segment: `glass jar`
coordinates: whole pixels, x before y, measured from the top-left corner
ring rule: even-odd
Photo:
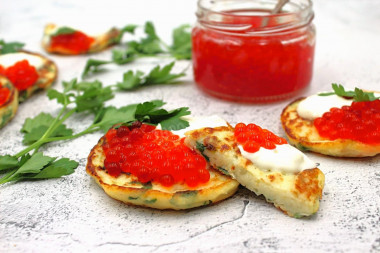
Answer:
[[[192,32],[193,60],[194,78],[199,88],[211,95],[224,99],[241,102],[267,102],[279,100],[294,96],[303,91],[310,83],[312,76],[315,42],[315,29],[312,23],[314,15],[311,0],[292,0],[285,5],[280,13],[271,14],[278,0],[198,0],[197,23]]]

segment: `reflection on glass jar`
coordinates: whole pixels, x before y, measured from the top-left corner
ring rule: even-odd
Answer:
[[[199,0],[197,13],[198,21],[192,32],[193,54],[193,62],[195,81],[202,90],[211,95],[225,99],[242,102],[268,102],[288,98],[296,95],[309,85],[312,75],[315,41],[315,31],[312,21],[314,16],[311,2],[307,0],[292,0],[283,7],[281,12],[277,14],[270,14],[278,1],[272,0]]]

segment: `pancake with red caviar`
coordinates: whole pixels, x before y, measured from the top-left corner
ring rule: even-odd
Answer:
[[[48,24],[45,28],[42,43],[42,47],[49,53],[68,55],[88,54],[91,53],[99,52],[105,49],[114,44],[116,44],[121,33],[119,29],[113,28],[103,34],[94,37],[86,35],[86,34],[78,30],[68,27],[60,27],[54,24]]]
[[[289,104],[283,111],[281,115],[282,126],[291,144],[304,151],[310,151],[336,157],[365,157],[374,156],[380,153],[380,100],[361,102],[352,102],[351,105],[346,105],[340,108],[332,108],[321,117],[313,119],[307,119],[300,116],[298,112],[298,108],[301,102],[307,98],[300,98]]]
[[[86,169],[87,173],[93,177],[109,196],[125,203],[159,209],[187,209],[207,205],[218,202],[231,196],[237,191],[239,183],[232,179],[211,168],[203,157],[183,144],[183,139],[169,131],[156,129],[153,125],[135,124],[131,126],[122,126],[110,129],[99,141],[97,145],[93,148],[88,158]]]
[[[48,89],[56,79],[58,70],[54,62],[39,54],[26,51],[21,51],[17,52],[0,55],[0,74],[6,76],[18,90],[19,96],[19,101],[21,102],[32,95],[35,92],[42,89]]]
[[[5,77],[0,75],[0,128],[1,128],[7,124],[15,115],[17,111],[18,107],[18,92],[9,80]]]
[[[186,133],[185,144],[190,147],[195,148],[205,157],[209,160],[210,165],[227,175],[235,179],[241,184],[252,191],[257,195],[263,195],[267,201],[272,203],[278,208],[288,215],[297,218],[314,214],[319,208],[319,201],[322,196],[322,191],[324,184],[324,174],[298,150],[286,144],[286,140],[273,134],[269,130],[261,129],[259,126],[252,124],[247,125],[240,123],[234,128],[230,126],[225,126],[213,128],[206,128],[190,131]],[[288,161],[286,159],[293,156],[298,158]],[[296,165],[301,163],[303,167]]]

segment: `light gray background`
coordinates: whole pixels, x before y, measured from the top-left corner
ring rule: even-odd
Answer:
[[[262,199],[242,188],[235,196],[214,206],[186,211],[160,211],[128,206],[107,197],[85,172],[86,157],[102,133],[95,133],[72,141],[50,144],[41,149],[48,155],[69,157],[81,163],[74,174],[61,179],[13,184],[0,186],[0,252],[103,252],[111,250],[146,252],[196,252],[367,252],[380,252],[380,157],[359,159],[337,159],[309,153],[310,158],[321,164],[320,169],[326,174],[326,184],[319,212],[312,217],[304,219],[289,218]],[[40,44],[44,25],[50,22],[101,32],[112,26],[121,26],[131,23],[141,24],[152,19],[159,33],[169,44],[171,29],[183,23],[195,23],[195,0],[83,1],[0,0],[0,37],[8,41],[16,40],[26,42],[26,49],[43,53]],[[331,82],[338,82],[350,87],[357,87],[380,91],[380,2],[376,0],[320,0],[315,2],[317,37],[314,77],[310,88],[305,95],[329,89]],[[190,68],[182,85],[153,87],[129,93],[119,93],[108,103],[118,106],[154,99],[165,99],[168,109],[188,105],[194,115],[217,114],[234,124],[238,122],[254,122],[283,136],[279,118],[282,108],[291,100],[267,105],[244,105],[225,102],[204,95],[195,87]],[[59,108],[55,102],[48,100],[45,93],[41,92],[21,105],[15,119],[0,131],[0,154],[15,153],[22,149],[20,129],[25,119],[38,114],[42,111],[56,114]],[[51,56],[59,68],[59,79],[53,87],[61,90],[61,81],[79,77],[88,56],[69,57]],[[109,67],[111,71],[95,76],[105,84],[112,84],[122,79],[122,73],[129,69],[149,70],[154,64],[169,62],[164,60],[151,59],[120,67]],[[91,122],[91,118],[73,116],[67,124],[76,130],[81,130]],[[103,59],[110,59],[110,50],[92,57]],[[190,63],[184,61],[176,63],[176,70],[180,71]]]

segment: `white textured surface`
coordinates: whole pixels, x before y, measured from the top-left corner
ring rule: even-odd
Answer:
[[[380,252],[380,157],[361,159],[337,159],[309,153],[311,160],[321,163],[320,168],[326,175],[326,184],[319,212],[313,217],[305,219],[294,219],[286,216],[262,199],[242,188],[235,196],[215,206],[180,212],[160,211],[128,206],[108,198],[85,172],[86,156],[101,134],[97,133],[72,141],[53,144],[41,149],[49,155],[69,157],[80,162],[76,172],[62,179],[12,184],[0,186],[0,252],[103,252],[120,250],[124,252],[180,252],[349,252]],[[0,37],[8,41],[17,40],[25,42],[28,50],[42,52],[40,41],[44,25],[49,22],[67,25],[79,24],[101,32],[111,26],[122,26],[129,23],[143,24],[148,19],[154,22],[165,40],[169,41],[171,28],[183,23],[194,23],[195,0],[78,1],[2,0],[0,4]],[[306,95],[329,89],[331,82],[339,82],[350,87],[357,86],[371,90],[380,90],[380,2],[376,0],[320,0],[315,2],[317,42],[314,76],[311,86]],[[190,70],[184,84],[179,86],[153,87],[129,93],[119,93],[111,103],[118,106],[153,99],[164,99],[169,107],[190,106],[194,115],[219,115],[232,123],[243,122],[254,122],[283,136],[279,120],[280,111],[289,101],[266,105],[245,105],[228,103],[205,96],[195,87]],[[56,113],[59,107],[41,92],[21,105],[16,118],[0,132],[0,154],[14,153],[22,149],[20,129],[25,119],[42,111]],[[59,80],[54,87],[61,89],[61,81],[80,76],[87,57],[63,57],[53,56],[60,70]],[[131,67],[148,70],[156,61],[140,61],[132,66],[124,66],[96,76],[101,81],[110,84],[122,79],[122,73]],[[91,119],[77,116],[67,123],[77,131],[90,123]],[[104,52],[95,57],[108,59],[111,52]],[[189,63],[185,61],[176,66],[179,71]]]

